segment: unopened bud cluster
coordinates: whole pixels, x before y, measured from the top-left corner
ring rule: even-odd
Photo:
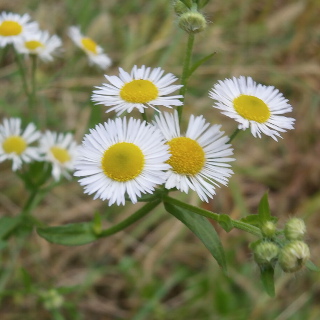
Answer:
[[[302,268],[310,258],[310,251],[308,245],[302,240],[306,232],[306,227],[302,219],[296,218],[292,218],[285,224],[284,233],[285,239],[276,239],[276,227],[274,223],[270,221],[266,222],[261,228],[261,230],[264,238],[256,242],[251,246],[253,250],[255,260],[260,267],[269,266],[274,267],[277,262],[284,272],[296,272]]]
[[[179,18],[178,19],[178,24],[180,28],[190,34],[193,34],[201,32],[206,29],[207,23],[207,22],[205,18],[202,13],[199,12],[195,6],[195,5],[191,0],[187,1],[184,3],[181,1],[177,0],[173,2],[173,5],[175,12]]]

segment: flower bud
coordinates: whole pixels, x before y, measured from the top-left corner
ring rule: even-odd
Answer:
[[[182,2],[178,0],[174,1],[173,2],[173,6],[175,13],[179,16],[188,11],[189,11],[189,8]],[[190,6],[191,8],[191,3]]]
[[[264,264],[272,264],[277,259],[279,252],[279,248],[276,244],[272,242],[263,241],[261,242],[255,246],[254,251],[254,256],[255,260],[259,265]]]
[[[308,246],[305,242],[297,240],[290,242],[283,247],[280,252],[279,257],[279,263],[283,271],[288,272],[293,272],[297,271],[302,268],[309,259],[310,257],[310,251]]]
[[[262,234],[266,237],[270,238],[274,236],[276,229],[276,225],[271,221],[267,221],[267,222],[263,224],[261,228]]]
[[[299,218],[291,218],[286,224],[284,229],[285,237],[289,240],[300,240],[302,239],[306,232],[306,226],[303,220]]]
[[[49,291],[42,293],[42,298],[44,303],[44,307],[48,310],[56,309],[60,308],[63,304],[64,303],[64,299],[62,295],[60,295],[58,291],[54,289],[50,289]]]
[[[188,33],[198,33],[202,31],[206,28],[207,23],[205,18],[204,17],[201,13],[192,11],[188,11],[188,12],[182,14],[179,19],[178,24],[179,22],[179,27]]]

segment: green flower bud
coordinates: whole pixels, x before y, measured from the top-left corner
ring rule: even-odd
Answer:
[[[310,251],[308,246],[305,242],[297,240],[290,242],[283,247],[280,252],[279,257],[279,263],[283,271],[288,272],[295,272],[302,268],[309,259],[310,257]]]
[[[50,289],[49,291],[42,293],[42,297],[44,305],[44,306],[47,310],[51,310],[60,308],[63,304],[64,303],[64,299],[62,295],[59,294],[57,290],[53,289]]]
[[[173,6],[175,13],[179,16],[188,11],[189,11],[189,8],[182,2],[178,0],[174,1],[173,2]],[[190,6],[191,8],[191,5]]]
[[[274,236],[275,234],[276,229],[276,225],[271,221],[267,221],[261,228],[262,234],[266,237],[270,238]]]
[[[206,20],[202,14],[198,12],[188,11],[190,12],[183,13],[180,17],[178,23],[180,28],[182,29],[188,33],[197,33],[201,32],[205,29],[207,24]]]
[[[289,240],[300,240],[302,239],[306,232],[306,226],[303,220],[299,218],[291,218],[286,224],[284,229],[285,237]]]
[[[262,241],[254,247],[254,256],[255,260],[259,265],[263,264],[267,264],[269,265],[273,263],[277,259],[279,252],[279,248],[276,244],[272,242]]]

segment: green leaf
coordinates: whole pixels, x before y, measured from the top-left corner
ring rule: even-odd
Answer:
[[[220,214],[219,217],[218,222],[223,229],[227,232],[231,231],[232,230],[234,226],[233,225],[232,220],[229,215],[225,214]]]
[[[212,53],[199,60],[192,65],[189,71],[188,76],[189,77],[204,63],[212,58],[216,53],[215,51],[214,53]]]
[[[18,217],[1,217],[0,220],[0,239],[4,240],[5,239],[17,228],[20,222],[20,218]]]
[[[39,228],[37,229],[38,234],[49,242],[63,245],[72,246],[81,245],[89,243],[95,241],[98,237],[93,230],[93,226],[91,222],[86,222],[88,223],[83,223],[69,224],[62,226]]]
[[[240,221],[244,222],[257,227],[260,227],[260,220],[258,215],[256,214],[251,214],[247,216],[240,219]]]
[[[166,210],[178,219],[188,227],[204,244],[225,272],[227,270],[226,261],[224,251],[219,237],[211,223],[207,219],[184,208],[179,207],[165,201],[164,203]]]
[[[260,274],[261,280],[265,290],[270,297],[275,297],[274,275],[274,268],[271,266],[260,266],[261,276]]]
[[[269,205],[268,200],[268,193],[266,192],[261,199],[259,205],[258,210],[258,214],[261,225],[262,226],[265,222],[270,221],[272,217],[271,217]]]
[[[309,260],[306,262],[306,266],[309,270],[313,271],[320,272],[320,268],[313,263],[313,262]]]

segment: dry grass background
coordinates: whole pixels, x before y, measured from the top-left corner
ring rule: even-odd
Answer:
[[[320,319],[320,295],[319,274],[303,270],[294,276],[277,272],[276,281],[277,298],[271,299],[262,291],[257,268],[254,264],[248,246],[253,237],[236,230],[227,234],[217,226],[228,258],[229,277],[224,276],[206,249],[180,222],[158,207],[154,212],[124,232],[88,245],[77,247],[65,247],[48,243],[34,232],[23,244],[18,238],[11,239],[9,249],[2,249],[0,276],[0,320],[88,319],[177,320],[272,320]],[[284,139],[276,143],[269,138],[255,139],[247,132],[241,134],[233,143],[237,160],[233,167],[235,172],[228,187],[219,189],[214,199],[203,207],[216,212],[227,213],[236,218],[255,212],[261,196],[269,189],[271,212],[278,217],[280,226],[291,216],[304,217],[308,228],[308,242],[311,248],[312,260],[319,265],[320,187],[320,128],[319,91],[320,87],[319,42],[320,36],[319,1],[243,0],[211,0],[204,13],[210,22],[208,29],[196,38],[195,56],[199,58],[214,51],[216,55],[193,75],[186,98],[185,114],[204,114],[208,121],[222,124],[227,134],[231,134],[236,124],[211,107],[208,91],[216,80],[232,76],[245,75],[252,76],[257,82],[276,86],[290,101],[294,108],[293,115],[296,119],[296,129],[283,135]],[[59,35],[64,40],[64,55],[50,64],[40,64],[37,76],[39,85],[38,106],[42,128],[64,131],[72,130],[79,142],[88,128],[112,115],[105,114],[102,107],[93,107],[89,100],[92,88],[103,81],[103,72],[87,65],[86,57],[75,48],[66,34],[67,26],[78,25],[103,46],[114,62],[107,74],[116,74],[118,66],[129,69],[134,65],[162,66],[166,71],[180,75],[186,36],[177,29],[170,2],[165,0],[99,1],[73,0],[41,1],[3,0],[0,5],[0,11],[10,11],[22,14],[28,12],[41,27]],[[91,220],[95,211],[103,213],[105,227],[122,220],[137,209],[140,205],[109,208],[103,203],[84,194],[75,180],[58,187],[44,199],[34,213],[41,220],[51,225]],[[28,112],[17,69],[12,56],[8,55],[2,59],[1,72],[0,116],[26,116]],[[0,215],[14,216],[19,213],[27,195],[20,181],[12,174],[9,164],[3,162],[0,166]],[[62,287],[64,303],[57,314],[47,310],[38,293]],[[180,198],[198,204],[198,197],[176,194]]]

